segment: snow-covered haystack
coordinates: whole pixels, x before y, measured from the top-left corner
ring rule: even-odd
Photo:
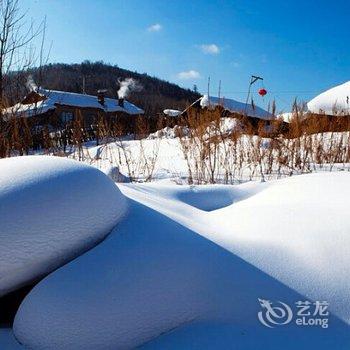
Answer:
[[[313,113],[317,113],[331,115],[350,115],[350,81],[332,88],[322,93],[311,100],[307,105],[309,111]]]
[[[126,200],[119,190],[111,180],[96,168],[75,161],[57,157],[39,156],[29,156],[0,159],[0,296],[18,288],[50,272],[95,245],[105,237],[120,220],[126,209]]]
[[[202,195],[205,202],[216,196],[223,196],[224,186],[208,186],[206,190],[184,199],[185,191],[193,192],[193,188],[159,185],[122,185],[122,190],[131,199],[130,214],[103,243],[48,276],[35,287],[21,304],[14,323],[14,332],[17,339],[30,349],[133,349],[149,341],[150,349],[212,349],[221,348],[254,349],[348,349],[350,345],[350,306],[348,302],[350,284],[348,273],[350,258],[348,253],[350,225],[348,212],[350,193],[348,172],[299,176],[268,183],[249,183],[233,187],[227,186],[228,200],[221,203],[224,208],[208,212],[192,206],[199,202]],[[310,300],[312,313],[316,307],[311,303],[319,300],[329,302],[329,328],[310,326],[298,326],[295,321],[298,301]],[[288,324],[279,324],[272,330],[259,322],[258,313],[266,312],[258,299],[287,303],[295,314]],[[283,317],[276,307],[277,322]]]

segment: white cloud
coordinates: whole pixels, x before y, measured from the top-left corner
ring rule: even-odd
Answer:
[[[202,44],[204,45],[200,45],[200,49],[201,49],[203,53],[208,54],[210,54],[215,55],[220,53],[220,48],[215,44]]]
[[[200,78],[200,73],[198,71],[192,70],[188,70],[190,71],[184,71],[177,74],[178,78],[182,80],[194,80]]]
[[[157,23],[155,24],[154,24],[148,27],[147,30],[150,32],[157,32],[161,30],[162,30],[163,26],[161,24]]]

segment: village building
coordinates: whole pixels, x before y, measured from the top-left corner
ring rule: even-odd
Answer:
[[[271,113],[256,105],[252,103],[245,103],[231,99],[223,97],[217,97],[205,95],[195,101],[189,108],[214,108],[218,106],[222,107],[226,111],[240,115],[244,115],[248,117],[253,118],[264,120],[272,120],[276,117]]]
[[[183,111],[175,114],[175,110],[173,114],[185,120],[185,121],[192,112],[199,117],[200,117],[202,110],[208,109],[212,111],[217,110],[220,112],[221,117],[226,117],[238,119],[242,130],[247,133],[260,134],[266,136],[276,134],[284,133],[288,132],[288,123],[276,118],[275,115],[252,103],[248,104],[231,99],[204,95],[195,101]],[[172,115],[169,113],[165,113],[173,110],[165,110],[163,114]],[[212,113],[213,117],[216,115]]]
[[[8,124],[8,130],[18,130],[17,134],[31,139],[30,143],[34,149],[43,148],[47,147],[47,142],[58,147],[85,141],[94,140],[98,143],[100,139],[111,134],[111,130],[122,135],[130,134],[134,132],[137,116],[144,114],[143,110],[123,98],[114,99],[105,97],[106,90],[99,90],[97,96],[38,88],[26,95],[22,101],[2,111],[2,123]]]
[[[4,110],[2,114],[5,121],[20,117],[32,119],[32,125],[40,126],[41,125],[49,125],[50,131],[59,130],[78,117],[82,119],[83,128],[92,128],[97,122],[99,114],[111,118],[118,116],[120,117],[141,115],[145,112],[140,108],[122,98],[114,99],[105,97],[106,90],[99,90],[97,96],[38,88],[32,91],[19,103]]]

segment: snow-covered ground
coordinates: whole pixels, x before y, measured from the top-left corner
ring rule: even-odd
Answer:
[[[350,260],[347,250],[350,228],[348,212],[350,193],[350,173],[338,172],[297,176],[269,182],[251,182],[240,185],[179,186],[167,180],[149,184],[120,184],[119,188],[128,199],[129,212],[110,235],[101,244],[49,275],[34,288],[21,304],[14,323],[14,334],[20,342],[32,349],[129,349],[139,346],[149,349],[214,349],[218,348],[241,349],[331,349],[347,349],[350,345],[350,307],[348,301],[350,285],[347,275]],[[325,301],[329,304],[328,329],[317,326],[298,326],[295,322],[297,309],[295,303],[308,300],[312,302]],[[293,310],[293,319],[288,323],[271,329],[263,325],[258,318],[259,312],[266,312],[259,299],[285,303]]]
[[[4,350],[17,350],[21,349],[23,350],[23,346],[21,346],[15,338],[11,329],[9,328],[1,328],[0,326],[0,341],[1,349]]]
[[[120,143],[98,146],[89,145],[79,156],[87,163],[93,163],[93,167],[67,159],[37,156],[1,159],[0,190],[0,240],[0,285],[3,294],[47,274],[25,298],[17,311],[13,328],[0,329],[0,349],[15,349],[22,347],[32,349],[131,349],[137,347],[148,349],[348,349],[350,345],[350,306],[348,302],[350,283],[347,274],[350,263],[348,251],[350,226],[348,211],[350,194],[350,173],[346,170],[295,176],[265,182],[252,181],[237,185],[178,185],[186,182],[187,168],[180,142],[172,130],[165,129],[162,138],[154,137],[144,140],[124,141],[124,151],[148,160],[157,149],[154,183],[121,183],[117,186],[95,167],[119,178],[119,170],[111,168],[120,161]],[[300,302],[308,305],[306,320],[319,318],[319,325],[298,325]],[[238,126],[222,121],[229,131]]]
[[[72,150],[69,156],[75,159],[79,159],[101,170],[106,173],[110,173],[111,168],[117,166],[122,174],[141,182],[168,178],[174,180],[178,183],[187,183],[190,167],[195,183],[209,183],[210,169],[213,168],[216,183],[227,183],[232,184],[261,179],[261,170],[264,174],[264,179],[274,179],[297,174],[314,171],[335,170],[350,170],[350,165],[348,161],[350,133],[346,132],[322,133],[302,136],[298,139],[291,139],[281,138],[276,141],[266,138],[243,134],[236,138],[230,138],[233,132],[240,130],[240,122],[233,118],[222,118],[218,126],[214,124],[206,128],[206,134],[199,140],[192,130],[192,138],[185,137],[179,138],[179,127],[162,129],[141,140],[118,140],[97,146],[91,143],[86,145],[80,150]],[[209,155],[205,142],[210,139],[219,139],[218,143],[211,143],[211,151]],[[189,129],[185,128],[181,131],[186,135],[190,133]]]

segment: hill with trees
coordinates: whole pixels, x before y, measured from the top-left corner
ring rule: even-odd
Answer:
[[[188,89],[184,89],[175,84],[147,75],[149,74],[135,72],[102,62],[95,62],[85,61],[79,64],[68,64],[58,63],[45,65],[39,68],[32,68],[13,75],[17,79],[10,79],[16,86],[12,84],[12,89],[11,97],[25,94],[28,90],[23,89],[29,76],[31,76],[36,84],[48,89],[90,94],[95,96],[98,89],[107,89],[106,96],[116,98],[118,90],[120,86],[119,81],[128,78],[132,78],[137,81],[139,88],[131,92],[127,99],[138,106],[144,109],[146,115],[153,116],[162,112],[165,108],[183,109],[195,100],[200,96],[197,92]],[[17,91],[21,90],[20,94],[13,94],[14,87]]]

